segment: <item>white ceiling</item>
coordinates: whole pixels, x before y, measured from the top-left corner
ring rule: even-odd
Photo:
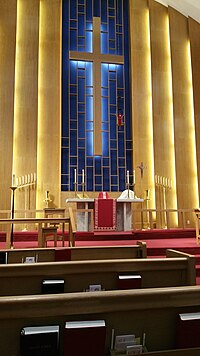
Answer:
[[[165,5],[168,5],[174,8],[180,12],[184,15],[188,17],[191,17],[200,23],[200,0],[155,0]]]

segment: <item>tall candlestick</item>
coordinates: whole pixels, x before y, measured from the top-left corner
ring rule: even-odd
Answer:
[[[129,170],[127,170],[127,184],[129,184]]]
[[[75,168],[74,171],[74,183],[77,183],[77,172]]]
[[[82,182],[83,184],[85,179],[84,174],[84,169],[82,169]]]
[[[15,186],[15,174],[13,174],[12,179],[12,186]]]

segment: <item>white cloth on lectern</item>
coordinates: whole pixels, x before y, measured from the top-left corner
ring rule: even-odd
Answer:
[[[128,193],[128,189],[124,190],[121,194],[118,199],[129,199],[127,198],[132,199],[137,199],[137,197],[136,197],[134,192],[131,190],[129,190],[129,195]]]

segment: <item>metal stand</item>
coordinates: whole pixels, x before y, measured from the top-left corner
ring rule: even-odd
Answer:
[[[11,212],[11,219],[14,219],[14,211],[15,207],[14,209],[15,201],[15,191],[17,188],[17,186],[11,186],[10,188],[12,191],[12,197]],[[10,243],[10,248],[13,248],[14,237],[13,232],[13,224],[12,222],[11,227]]]

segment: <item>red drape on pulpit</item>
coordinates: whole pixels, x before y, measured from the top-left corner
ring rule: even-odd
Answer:
[[[109,197],[108,193],[104,192],[100,192],[102,193],[99,193],[99,197],[95,200],[95,206],[94,204],[95,212],[95,230],[116,230],[116,200]]]

